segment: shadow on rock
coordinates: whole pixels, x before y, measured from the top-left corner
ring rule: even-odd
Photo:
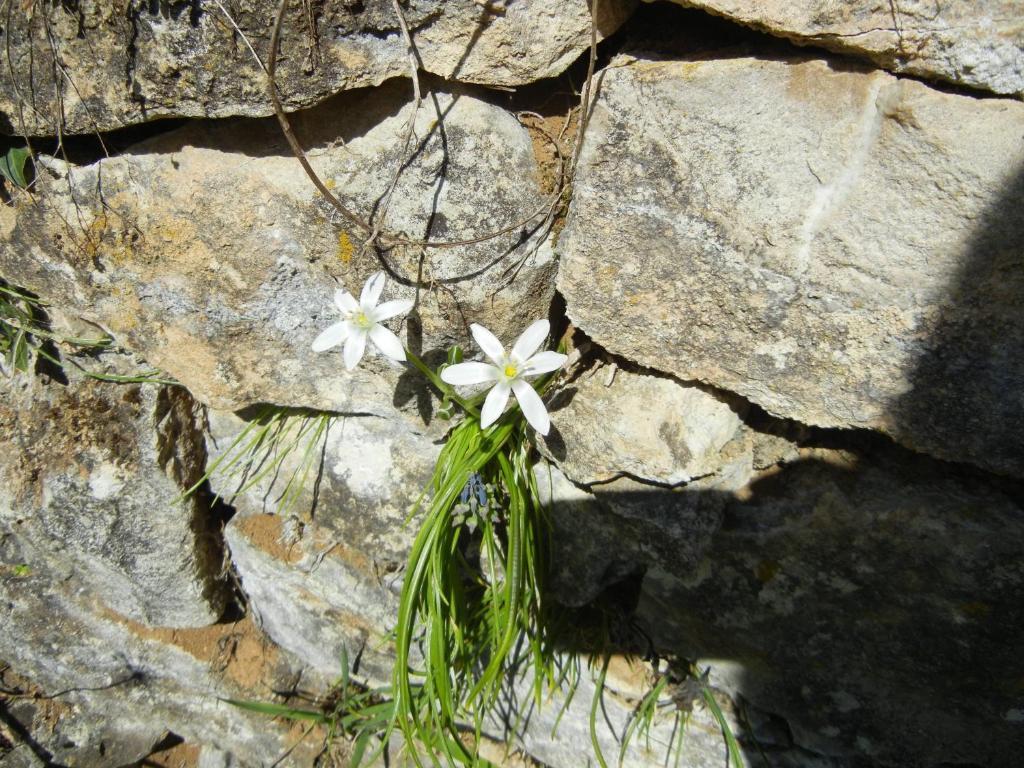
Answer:
[[[912,389],[894,405],[893,416],[900,433],[918,436],[924,450],[937,445],[958,446],[961,454],[976,457],[990,470],[1013,476],[1024,475],[1024,359],[1024,168],[1018,168],[1009,178],[1003,192],[981,216],[966,247],[961,269],[928,332],[929,345],[911,377]]]
[[[761,756],[798,746],[843,765],[1012,765],[1024,742],[1021,730],[1024,665],[1017,650],[1024,645],[1024,607],[1019,598],[1024,579],[1024,520],[1015,483],[996,488],[982,473],[919,457],[895,447],[867,454],[805,449],[806,458],[767,474],[741,495],[653,488],[635,483],[626,489],[594,485],[594,496],[555,504],[559,599],[581,604],[602,589],[642,577],[631,628],[619,637],[623,651],[713,662],[712,684],[738,694],[760,714],[741,738],[752,764],[762,764]]]

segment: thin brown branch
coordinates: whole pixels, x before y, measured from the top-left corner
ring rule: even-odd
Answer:
[[[599,0],[591,0],[590,48],[587,75],[583,90],[580,120],[569,173],[571,181],[574,177],[582,149],[593,106],[591,102],[592,87],[597,57],[597,21],[599,10]]]
[[[44,18],[44,27],[54,65],[74,91],[83,107],[93,127],[94,132],[106,157],[110,158],[110,154],[107,146],[103,139],[98,121],[62,61],[58,45],[51,28]],[[64,114],[63,101],[61,97],[60,120],[64,122],[66,115]],[[60,146],[63,150],[63,140]],[[66,152],[63,156],[67,159]]]
[[[269,58],[267,69],[269,92],[273,107],[287,142],[307,175],[321,194],[352,224],[369,233],[373,231],[372,226],[347,208],[327,187],[312,168],[301,145],[295,136],[288,118],[281,103],[276,82],[276,69],[282,21],[288,0],[280,0],[271,35]]]
[[[248,38],[228,11],[219,0],[213,0],[214,4],[219,8],[235,32],[242,40],[251,53],[259,66],[265,74],[269,74],[266,66],[259,56]]]
[[[272,30],[268,68],[268,87],[274,110],[288,143],[303,169],[319,192],[351,223],[373,236],[376,229],[347,208],[327,187],[312,168],[301,145],[295,136],[281,102],[276,81],[276,64],[283,16],[288,0],[281,0],[277,12]],[[382,232],[376,232],[376,242],[385,247],[400,245],[423,248],[448,248],[475,245],[521,229],[536,219],[549,213],[559,201],[562,190],[560,189],[546,201],[523,218],[510,225],[477,237],[448,241],[415,240]],[[592,48],[596,48],[596,33],[592,28]]]
[[[420,59],[405,17],[398,0],[392,0],[392,7],[398,19],[400,28],[407,47],[410,75],[414,93],[414,104],[405,129],[403,145],[393,177],[381,204],[380,213],[375,223],[374,229],[367,241],[367,246],[375,241],[382,232],[392,197],[400,179],[406,160],[406,156],[415,133],[415,124],[422,101],[419,77],[419,67]]]

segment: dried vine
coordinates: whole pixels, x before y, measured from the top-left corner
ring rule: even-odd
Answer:
[[[560,203],[566,180],[564,171],[560,173],[559,183],[553,194],[528,215],[512,224],[478,237],[455,240],[417,240],[383,231],[383,218],[405,161],[400,162],[394,178],[385,196],[385,202],[377,224],[373,225],[349,209],[326,185],[313,169],[301,145],[296,138],[282,104],[276,78],[276,66],[284,14],[288,0],[280,0],[271,35],[269,58],[267,66],[268,88],[273,107],[287,142],[305,172],[322,196],[350,223],[367,233],[364,249],[376,245],[386,248],[399,245],[423,249],[462,247],[481,243],[521,229],[538,219],[549,220]],[[589,99],[595,66],[597,41],[596,20],[598,0],[593,0],[591,15],[591,38],[589,67],[583,95],[581,126],[569,176],[575,168],[590,108]],[[410,66],[416,102],[404,145],[406,152],[411,138],[415,115],[421,101],[418,77],[420,59],[398,0],[393,0],[392,4],[399,21],[399,25],[409,51]],[[561,153],[556,147],[557,154],[561,160]]]

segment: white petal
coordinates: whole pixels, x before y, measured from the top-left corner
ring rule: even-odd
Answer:
[[[470,325],[470,329],[476,342],[481,349],[495,364],[500,366],[504,364],[505,354],[505,350],[503,346],[500,342],[491,332],[481,325],[475,323]]]
[[[520,336],[515,343],[511,352],[512,359],[518,363],[522,363],[530,358],[540,347],[547,337],[551,326],[546,318],[532,323]]]
[[[364,285],[359,302],[364,313],[369,314],[376,305],[382,293],[386,279],[383,271],[379,271],[371,276]]]
[[[529,383],[521,379],[517,379],[512,382],[511,386],[522,411],[530,425],[541,435],[547,435],[550,428],[550,420],[545,405],[537,393]]]
[[[495,422],[501,415],[505,408],[509,397],[510,389],[508,382],[500,381],[489,392],[484,402],[481,412],[481,419],[480,424],[481,428],[485,429]]]
[[[365,351],[367,336],[366,332],[360,328],[360,330],[350,334],[345,343],[343,355],[345,366],[350,371],[354,369],[361,359]]]
[[[400,299],[387,301],[381,304],[374,309],[372,313],[372,318],[374,322],[381,322],[400,315],[406,315],[412,309],[414,302],[410,299]]]
[[[400,362],[405,361],[406,357],[405,349],[397,336],[391,331],[380,325],[373,325],[369,332],[370,338],[378,350],[387,357]]]
[[[336,346],[345,340],[349,334],[348,331],[348,326],[345,321],[341,321],[330,326],[317,336],[312,345],[313,352],[321,352]]]
[[[336,306],[345,314],[350,314],[359,310],[359,304],[353,296],[348,292],[340,289],[335,292],[334,299]]]
[[[530,358],[523,366],[524,369],[522,375],[533,375],[550,372],[562,367],[568,358],[567,355],[551,351],[546,351],[537,354]]]
[[[457,386],[470,385],[493,382],[497,381],[500,377],[501,373],[498,368],[490,364],[479,362],[468,362],[454,365],[443,369],[441,373],[441,378],[444,382]]]

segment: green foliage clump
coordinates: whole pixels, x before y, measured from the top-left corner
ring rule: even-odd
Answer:
[[[0,371],[8,376],[29,371],[33,366],[33,360],[44,360],[58,370],[63,369],[64,363],[58,351],[58,344],[70,347],[73,352],[106,350],[113,346],[113,338],[106,334],[92,338],[68,336],[52,332],[46,314],[47,304],[31,292],[13,285],[0,278]],[[89,370],[72,359],[71,363],[88,378],[117,383],[145,383],[177,385],[176,381],[170,379],[157,370],[150,370],[128,375],[112,374]]]

